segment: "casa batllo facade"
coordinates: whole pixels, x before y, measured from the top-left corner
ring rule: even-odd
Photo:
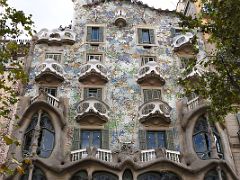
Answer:
[[[43,29],[33,38],[32,50],[27,58],[26,69],[29,73],[30,82],[23,88],[18,106],[16,111],[21,118],[16,122],[20,126],[12,133],[22,141],[21,147],[10,147],[9,157],[13,155],[18,159],[28,157],[33,160],[33,164],[26,170],[24,175],[14,175],[7,178],[17,180],[88,180],[201,180],[232,180],[239,179],[239,157],[235,156],[239,149],[239,141],[237,137],[237,115],[229,115],[230,122],[235,123],[232,133],[236,131],[234,149],[229,134],[228,126],[219,123],[211,124],[207,121],[208,116],[206,112],[209,102],[194,94],[189,98],[180,96],[182,89],[177,84],[178,79],[182,74],[188,58],[195,56],[200,63],[205,55],[204,44],[201,34],[191,30],[184,32],[178,25],[179,19],[174,11],[163,10],[151,8],[139,1],[100,1],[74,0],[74,18],[72,26],[53,30]],[[189,74],[186,78],[193,78],[205,72],[199,62],[196,71]]]

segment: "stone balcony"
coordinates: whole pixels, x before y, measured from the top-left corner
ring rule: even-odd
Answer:
[[[154,99],[156,100],[149,101],[145,103],[139,107],[139,119],[142,124],[154,125],[158,125],[164,123],[170,123],[170,113],[172,108],[165,102],[159,99]]]
[[[183,112],[186,114],[199,108],[203,106],[206,106],[208,103],[208,101],[203,99],[204,98],[202,98],[198,96],[190,100],[186,101],[184,107]]]
[[[147,63],[144,66],[140,67],[138,74],[137,81],[138,84],[145,85],[152,85],[161,86],[165,84],[165,80],[162,77],[160,73],[160,68],[156,61],[151,61]]]
[[[51,45],[60,45],[65,44],[72,45],[74,44],[76,40],[75,41],[76,34],[71,30],[73,29],[68,28],[64,28],[60,29],[61,28],[57,29],[50,30],[46,29],[42,29],[37,35],[38,38],[37,43],[41,44],[45,43]]]
[[[35,81],[38,82],[42,81],[49,82],[55,81],[59,82],[63,82],[64,80],[64,75],[65,73],[63,67],[53,59],[46,59],[45,61],[36,67],[35,76],[36,74]]]
[[[104,149],[96,148],[88,148],[86,149],[82,149],[71,151],[70,160],[73,162],[79,161],[90,157],[94,158],[98,160],[113,163],[119,163],[119,159],[125,160],[133,158],[136,163],[137,162],[143,162],[143,163],[157,160],[160,158],[164,159],[169,160],[176,163],[180,163],[180,152],[178,151],[155,149],[144,150],[138,151],[141,153],[136,153],[136,155],[134,155],[134,159],[131,153],[129,156],[128,153],[116,153],[113,151]]]
[[[192,49],[193,47],[193,43],[192,41],[195,35],[191,32],[186,32],[185,34],[181,34],[174,37],[173,40],[172,46],[174,47],[174,51],[179,51],[188,49]]]
[[[104,84],[108,82],[107,71],[106,67],[98,60],[91,60],[81,67],[79,75],[79,81],[83,83],[87,83],[88,82],[98,84]]]
[[[109,111],[109,106],[102,101],[97,99],[93,97],[89,98],[88,98],[80,102],[78,106],[77,107],[77,113],[76,120],[81,124],[89,124],[102,125],[108,121],[109,117],[108,115]]]

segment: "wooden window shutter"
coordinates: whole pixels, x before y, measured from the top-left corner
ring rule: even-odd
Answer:
[[[102,90],[103,89],[99,88],[97,90],[97,99],[102,100]]]
[[[105,149],[109,149],[109,130],[107,129],[103,129],[102,132],[101,136],[102,138],[102,144],[101,142],[102,146],[101,148]]]
[[[142,29],[139,28],[138,31],[138,42],[139,44],[143,44],[142,33]]]
[[[240,113],[236,113],[238,114],[236,115],[239,126],[240,126]]]
[[[147,145],[146,136],[146,131],[144,130],[139,130],[139,136],[138,134],[139,138],[139,148],[142,150],[146,149]]]
[[[104,40],[104,28],[103,27],[99,27],[99,42],[103,42]]]
[[[174,29],[176,28],[171,28],[170,30],[172,39],[174,37],[175,37],[176,30]]]
[[[91,37],[92,31],[92,27],[87,27],[87,42],[91,42],[92,41]]]
[[[157,89],[153,90],[153,99],[161,99],[161,90],[160,89]]]
[[[74,128],[73,135],[72,150],[76,150],[80,149],[81,144],[80,141],[80,137],[81,139],[80,134],[80,129],[78,128]]]
[[[167,147],[167,149],[171,150],[175,150],[174,141],[174,137],[173,130],[167,130],[166,133]]]
[[[88,89],[90,88],[84,88],[84,99],[87,99],[88,97]]]
[[[155,36],[154,29],[149,29],[150,38],[150,42],[151,44],[155,44]]]
[[[150,89],[145,89],[144,91],[143,89],[144,95],[144,102],[146,102],[150,100],[152,100],[152,90]]]

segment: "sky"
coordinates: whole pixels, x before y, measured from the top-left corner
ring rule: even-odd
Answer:
[[[27,14],[32,14],[34,18],[32,18],[35,23],[35,29],[39,32],[42,28],[46,28],[51,29],[58,28],[61,24],[64,28],[64,26],[68,26],[71,22],[73,15],[73,5],[72,0],[8,0],[10,6],[15,8],[18,10],[22,10]],[[147,4],[156,8],[167,9],[172,10],[176,9],[176,7],[178,0],[140,0],[143,2]]]

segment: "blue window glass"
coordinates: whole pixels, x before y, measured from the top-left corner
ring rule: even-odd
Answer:
[[[119,178],[115,175],[111,173],[107,172],[97,172],[93,173],[93,180],[118,180]]]
[[[32,177],[33,180],[45,180],[47,179],[45,175],[42,171],[42,170],[36,167],[34,167]],[[24,175],[21,176],[20,180],[28,180],[29,176],[29,170],[26,170]]]
[[[83,130],[81,133],[81,147],[82,149],[93,146],[93,147],[100,148],[101,148],[101,131],[98,130],[94,131],[87,130]]]
[[[149,172],[142,174],[137,177],[137,180],[180,180],[180,178],[175,174],[171,172]]]
[[[99,37],[99,32],[100,34],[99,27],[92,27],[92,29],[91,40],[94,41],[98,42],[100,38]]]
[[[73,180],[88,180],[88,175],[86,171],[80,170],[82,171],[79,171],[73,175],[74,176],[70,179]]]
[[[209,126],[206,118],[202,117],[200,117],[197,121],[197,122],[194,128],[193,138],[193,142],[195,151],[199,157],[199,158],[204,159],[209,159],[211,156],[211,135],[210,130],[212,130],[213,134],[213,136],[216,146],[218,154],[220,158],[223,158],[223,152],[221,144],[221,140],[217,130],[215,126],[212,125],[211,127]]]
[[[166,136],[165,131],[148,131],[147,134],[147,148],[150,149],[161,148],[165,148],[166,146]]]
[[[142,29],[142,41],[143,43],[150,44],[151,42],[149,29]]]

